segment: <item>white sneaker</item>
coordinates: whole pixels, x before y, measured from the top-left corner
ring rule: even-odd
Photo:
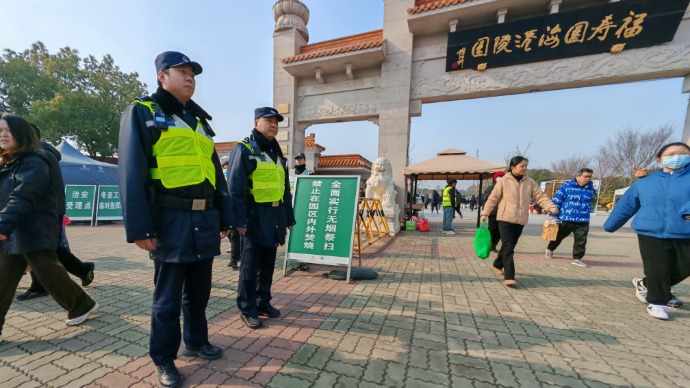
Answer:
[[[545,253],[545,257],[551,259],[553,258],[553,251],[547,249]]]
[[[446,231],[445,234],[450,235],[454,235],[457,233],[452,230],[449,231]]]
[[[668,320],[669,318],[668,311],[674,310],[674,308],[670,306],[649,304],[647,307],[647,311],[649,315],[655,318],[663,320]]]
[[[571,264],[582,267],[589,267],[589,265],[581,260],[579,259],[575,259],[571,261]]]
[[[75,318],[66,320],[66,324],[69,326],[74,326],[79,325],[86,321],[89,318],[90,314],[94,313],[97,309],[99,307],[98,303],[95,303],[91,310],[84,314]]]
[[[635,292],[636,296],[641,303],[643,303],[647,304],[647,299],[646,301],[647,294],[648,292],[646,287],[644,286],[643,281],[644,278],[633,278],[632,282],[635,288]]]

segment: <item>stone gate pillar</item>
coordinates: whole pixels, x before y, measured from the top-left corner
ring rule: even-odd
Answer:
[[[294,56],[299,54],[301,46],[307,44],[309,39],[307,25],[309,18],[309,10],[300,0],[278,0],[273,7],[273,13],[275,22],[274,33],[274,84],[273,105],[282,113],[286,120],[281,124],[278,139],[288,160],[292,163],[295,154],[304,151],[304,130],[296,131],[296,95],[297,79],[283,69],[281,59]]]
[[[384,23],[383,36],[386,41],[386,61],[382,64],[381,79],[381,86],[379,110],[379,133],[378,156],[388,158],[391,163],[397,194],[396,202],[402,215],[406,198],[405,180],[402,172],[408,162],[408,156],[410,129],[410,98],[412,67],[413,34],[409,32],[407,21],[407,9],[415,5],[415,0],[384,0]]]

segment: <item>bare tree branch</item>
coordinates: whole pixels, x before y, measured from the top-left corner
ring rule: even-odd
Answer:
[[[630,128],[626,128],[620,131],[612,138],[608,138],[604,144],[600,147],[598,152],[595,157],[602,173],[606,172],[607,177],[617,177],[621,179],[621,183],[628,187],[634,180],[634,174],[635,168],[646,168],[654,161],[656,152],[668,141],[673,131],[672,125],[666,124],[655,130],[651,130],[644,132]]]
[[[520,146],[516,144],[514,150],[509,152],[505,154],[504,155],[505,164],[508,165],[511,159],[516,156],[522,156],[528,158],[527,153],[532,144],[531,141],[524,149],[524,150],[520,148]]]
[[[561,180],[570,179],[577,175],[580,169],[587,167],[591,168],[591,157],[583,155],[577,155],[551,163],[551,167],[554,179]]]

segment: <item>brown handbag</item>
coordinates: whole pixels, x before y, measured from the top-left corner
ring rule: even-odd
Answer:
[[[557,239],[558,227],[558,222],[552,222],[556,219],[552,220],[546,220],[543,225],[542,232],[542,238],[547,241],[554,241]]]

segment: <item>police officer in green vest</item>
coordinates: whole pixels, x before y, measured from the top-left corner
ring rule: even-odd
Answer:
[[[456,206],[456,188],[457,180],[453,178],[447,179],[447,185],[444,190],[442,197],[443,219],[443,233],[448,235],[452,235],[456,234],[452,227],[452,221],[454,214]]]
[[[231,198],[232,210],[232,227],[244,235],[237,298],[237,305],[243,321],[249,328],[256,329],[263,325],[260,317],[277,318],[281,312],[271,305],[271,287],[277,251],[277,247],[284,244],[287,231],[295,224],[287,163],[279,144],[275,139],[278,132],[278,122],[283,121],[283,117],[272,107],[262,107],[255,110],[254,128],[249,136],[234,146],[230,155],[230,170],[227,183]]]
[[[210,294],[213,258],[220,254],[220,243],[230,229],[230,215],[229,196],[218,156],[214,149],[213,132],[208,122],[212,117],[191,99],[195,89],[195,77],[202,72],[202,67],[181,53],[169,51],[159,54],[155,61],[158,83],[158,90],[149,97],[139,98],[126,109],[121,118],[119,141],[119,167],[120,187],[127,241],[148,252],[154,264],[154,288],[151,323],[150,355],[157,368],[160,387],[177,387],[181,380],[174,363],[182,338],[185,344],[183,354],[211,360],[222,357],[222,350],[210,344],[205,312]],[[182,336],[179,323],[180,310],[184,314]]]
[[[289,175],[290,189],[293,194],[296,182],[297,176],[303,175],[304,176],[308,175],[312,175],[312,172],[306,168],[305,153],[298,153],[295,157],[295,163],[294,168],[291,169]]]

